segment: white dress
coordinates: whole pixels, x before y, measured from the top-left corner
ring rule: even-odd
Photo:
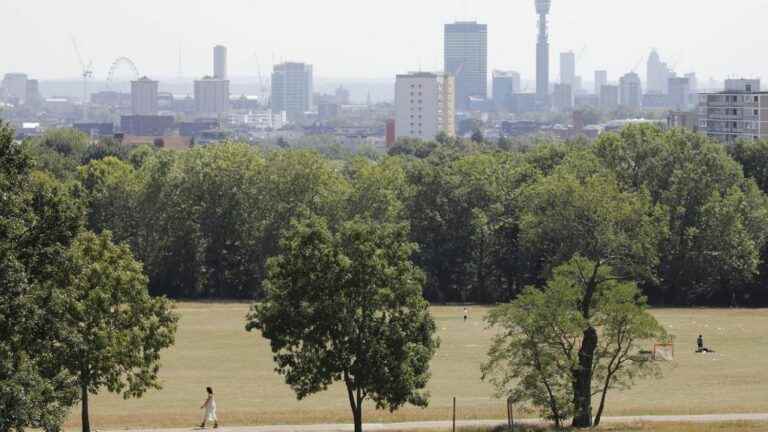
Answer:
[[[214,398],[212,394],[208,400],[206,404],[206,409],[205,416],[204,420],[208,421],[212,421],[217,422],[216,411],[216,403]]]

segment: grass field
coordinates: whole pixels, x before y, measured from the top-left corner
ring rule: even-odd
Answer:
[[[182,317],[179,327],[176,346],[163,354],[161,374],[163,390],[151,392],[139,400],[124,400],[118,396],[103,394],[92,398],[92,424],[98,429],[140,427],[187,427],[199,422],[205,386],[212,386],[216,392],[219,418],[227,425],[299,424],[304,423],[351,422],[351,417],[343,388],[338,386],[299,403],[274,369],[268,342],[258,335],[244,332],[244,319],[249,305],[238,303],[182,303],[176,306]],[[768,310],[694,310],[664,309],[653,312],[676,338],[676,362],[664,366],[664,379],[639,382],[631,391],[609,395],[607,415],[741,413],[768,412]],[[366,409],[364,421],[448,420],[452,396],[458,398],[458,418],[463,419],[506,418],[505,409],[502,403],[492,397],[492,389],[480,380],[479,366],[485,357],[492,331],[485,328],[481,318],[487,309],[472,308],[470,322],[463,323],[460,307],[434,307],[433,313],[437,321],[442,345],[432,364],[433,376],[430,385],[432,395],[430,407],[424,410],[407,407],[393,414]],[[704,333],[706,344],[717,350],[717,354],[693,355],[696,335]],[[67,428],[79,427],[79,408],[72,412]]]

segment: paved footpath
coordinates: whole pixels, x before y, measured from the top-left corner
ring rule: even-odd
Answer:
[[[752,422],[768,422],[768,413],[762,414],[725,414],[701,415],[649,416],[604,417],[601,422],[608,423],[630,424],[635,423],[666,423],[673,422],[696,423],[733,422],[747,421]],[[320,425],[285,425],[242,427],[222,427],[217,430],[223,432],[349,432],[355,430],[352,424],[322,424]],[[364,424],[364,431],[388,432],[401,431],[436,430],[451,430],[451,421],[429,421],[427,422],[380,423]],[[505,420],[476,420],[474,421],[456,421],[457,428],[488,427],[493,427],[507,424]],[[179,432],[202,431],[198,428],[188,428],[186,429],[132,429],[116,430],[113,432]],[[541,420],[529,419],[518,422],[522,424],[541,424]]]

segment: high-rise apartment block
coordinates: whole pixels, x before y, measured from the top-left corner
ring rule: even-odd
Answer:
[[[137,80],[131,82],[131,103],[133,115],[156,115],[158,111],[158,82],[150,79],[145,76]]]
[[[305,112],[310,111],[312,106],[313,88],[313,67],[309,64],[288,62],[283,64],[275,65],[272,75],[271,104],[272,110],[276,112],[285,111],[289,121],[296,121],[302,119]]]
[[[487,25],[474,22],[457,22],[452,24],[446,24],[444,31],[444,68],[445,72],[454,76],[456,85],[456,101],[458,109],[468,109],[471,98],[488,99],[488,58]]]
[[[691,90],[689,78],[681,78],[677,77],[668,79],[668,106],[677,111],[684,111],[689,109],[691,105]]]
[[[450,136],[455,136],[455,86],[454,79],[451,75],[418,72],[410,74],[398,75],[396,79],[395,99],[396,111],[395,127],[397,138],[413,138],[425,140],[433,140],[439,133],[443,132]]]
[[[228,80],[227,61],[227,47],[219,45],[214,47],[214,78],[221,80]]]
[[[641,108],[642,104],[642,84],[639,75],[633,72],[630,72],[621,77],[619,87],[619,104],[624,107],[628,108],[637,109]]]
[[[203,79],[194,81],[194,91],[195,111],[199,117],[213,118],[217,118],[228,113],[230,108],[229,94],[229,81],[210,77],[204,77]]]
[[[18,73],[9,73],[4,76],[2,83],[5,93],[7,99],[19,104],[24,104],[27,92],[27,82],[28,78],[26,74]]]
[[[573,89],[570,84],[555,84],[552,96],[552,104],[554,109],[558,111],[568,111],[574,108],[574,98]]]
[[[560,54],[560,83],[570,85],[573,89],[576,79],[576,57],[573,51],[568,51]]]
[[[521,78],[519,72],[509,71],[497,71],[499,70],[493,72],[493,86],[492,90],[493,96],[493,101],[497,109],[502,110],[510,110],[512,95],[520,93],[521,87]]]
[[[614,110],[618,107],[619,103],[619,87],[614,85],[605,85],[601,86],[599,102],[601,108],[605,110]]]
[[[595,71],[594,78],[595,89],[594,93],[599,97],[601,93],[602,86],[609,84],[608,83],[607,71],[603,70]]]
[[[736,80],[726,80],[725,91],[714,93],[699,93],[699,129],[711,137],[725,143],[732,143],[740,139],[768,139],[768,92],[760,92],[760,79],[738,79]]]

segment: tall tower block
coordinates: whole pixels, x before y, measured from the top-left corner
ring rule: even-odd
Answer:
[[[551,8],[551,0],[535,0],[536,11],[539,17],[538,26],[537,55],[536,88],[536,94],[537,102],[542,109],[549,105],[549,41],[547,16]]]

